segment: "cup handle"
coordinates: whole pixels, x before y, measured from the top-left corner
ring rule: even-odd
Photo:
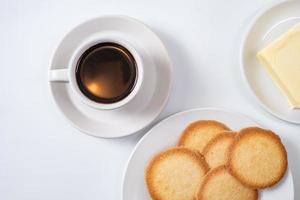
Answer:
[[[48,76],[49,81],[52,82],[69,82],[68,73],[68,68],[64,69],[62,69],[50,70]]]

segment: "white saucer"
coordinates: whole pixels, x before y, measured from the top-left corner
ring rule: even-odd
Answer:
[[[210,119],[217,120],[226,124],[233,130],[238,130],[244,127],[258,125],[253,121],[245,116],[224,110],[210,108],[206,109],[196,109],[178,113],[167,118],[162,121],[154,127],[146,134],[143,137],[135,147],[130,157],[123,176],[122,193],[122,200],[151,200],[147,190],[144,179],[144,171],[147,164],[154,154],[165,149],[175,145],[183,129],[190,123],[196,120],[203,119]],[[260,200],[294,200],[294,191],[292,175],[290,169],[286,173],[284,178],[274,187],[260,191]]]
[[[248,29],[243,42],[242,43],[240,60],[243,75],[250,89],[262,107],[275,116],[289,122],[300,124],[300,109],[291,110],[285,97],[277,87],[265,70],[260,65],[256,57],[256,53],[276,38],[285,32],[295,24],[300,22],[300,1],[287,1],[274,4],[266,10],[264,9],[255,19],[250,25],[250,28]]]
[[[153,81],[148,82],[143,92],[131,102],[123,107],[113,110],[98,110],[90,107],[76,98],[70,88],[69,83],[59,82],[50,82],[50,88],[54,99],[60,110],[73,126],[86,133],[95,136],[106,138],[112,138],[126,136],[137,132],[146,127],[158,117],[165,105],[168,98],[171,82],[172,66],[166,50],[163,44],[157,36],[147,27],[142,23],[128,17],[120,16],[106,16],[88,21],[81,24],[68,33],[61,42],[55,52],[49,69],[59,69],[67,66],[71,55],[78,45],[87,38],[97,37],[97,34],[110,32],[114,34],[120,33],[124,36],[133,41],[136,46],[146,55],[150,58],[145,64],[151,74],[145,74],[145,76],[153,77]]]

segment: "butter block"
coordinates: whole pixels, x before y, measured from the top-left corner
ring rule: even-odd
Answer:
[[[300,23],[293,27],[277,39],[257,53],[257,57],[262,65],[264,67],[285,96],[286,96],[291,108],[300,108]]]

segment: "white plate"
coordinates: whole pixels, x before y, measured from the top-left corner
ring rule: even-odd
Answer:
[[[141,91],[141,94],[128,104],[121,108],[112,110],[98,110],[89,106],[77,99],[71,90],[69,83],[59,82],[50,82],[50,88],[54,99],[59,108],[64,115],[73,126],[84,132],[97,137],[112,138],[129,135],[137,132],[148,126],[158,117],[165,105],[168,97],[171,83],[172,66],[166,50],[163,44],[160,40],[150,29],[140,22],[131,18],[123,16],[108,16],[90,20],[79,25],[68,33],[61,42],[55,52],[50,65],[50,69],[56,69],[67,66],[71,55],[78,45],[88,38],[92,38],[107,32],[115,34],[119,34],[124,37],[133,42],[136,48],[143,51],[143,55],[147,55],[149,58],[144,64],[147,69],[146,77],[152,77],[152,80],[146,82],[144,86],[145,90]]]
[[[241,56],[240,56],[243,75],[250,89],[262,107],[275,116],[289,122],[300,124],[300,109],[291,110],[286,99],[286,98],[277,87],[265,70],[260,65],[256,57],[256,53],[265,46],[285,32],[295,24],[300,22],[300,1],[288,1],[273,5],[259,14],[251,24],[245,36],[241,49]]]
[[[210,119],[217,120],[226,124],[233,130],[238,130],[244,127],[249,126],[257,125],[255,122],[245,116],[227,111],[216,109],[196,109],[178,113],[169,117],[162,121],[150,130],[139,142],[136,146],[128,162],[126,169],[124,173],[122,189],[122,200],[149,200],[151,199],[148,193],[144,180],[144,170],[148,162],[154,155],[160,151],[175,145],[183,129],[190,123],[196,120],[203,119]],[[273,188],[267,189],[260,192],[260,200],[294,200],[294,192],[292,176],[289,169],[282,181]]]

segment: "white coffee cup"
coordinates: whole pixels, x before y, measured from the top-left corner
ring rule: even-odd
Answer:
[[[106,110],[119,108],[125,105],[131,101],[139,92],[142,86],[144,77],[144,67],[142,57],[140,54],[133,46],[129,41],[124,38],[117,36],[112,35],[114,34],[108,34],[104,35],[95,37],[97,38],[92,38],[85,41],[79,46],[75,49],[73,54],[69,62],[68,66],[62,66],[56,67],[59,69],[49,70],[49,81],[54,82],[65,82],[69,84],[71,89],[75,94],[76,98],[80,98],[81,101],[90,106],[97,109],[102,109]],[[84,94],[83,94],[78,85],[76,79],[76,72],[77,64],[79,60],[83,53],[93,46],[99,44],[103,43],[107,43],[107,42],[111,43],[115,43],[120,45],[127,49],[132,55],[136,63],[136,73],[137,71],[136,81],[131,92],[124,98],[119,101],[112,103],[101,103],[94,101],[89,98]]]

